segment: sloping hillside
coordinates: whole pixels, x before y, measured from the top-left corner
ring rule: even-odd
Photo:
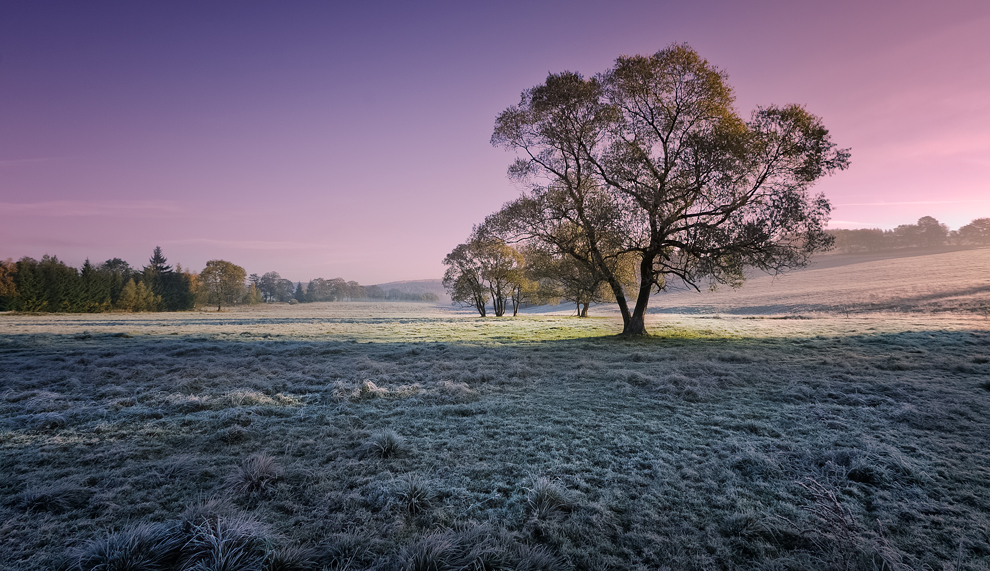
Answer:
[[[721,287],[715,292],[689,290],[683,287],[656,295],[651,302],[650,313],[766,315],[820,313],[844,314],[868,312],[960,312],[990,316],[990,249],[974,249],[912,255],[837,255],[824,257],[810,267],[777,277],[761,274],[751,276],[740,289]],[[619,313],[614,303],[593,307],[591,314],[596,315]],[[535,312],[572,312],[571,305],[535,308]]]

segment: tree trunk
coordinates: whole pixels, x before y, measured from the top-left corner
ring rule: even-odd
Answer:
[[[479,313],[481,317],[486,317],[486,310],[484,300],[476,296],[474,300],[476,309]]]
[[[588,311],[589,303],[585,303],[581,309],[579,316],[585,319],[588,315]],[[580,303],[579,306],[580,308]]]
[[[635,307],[631,315],[628,320],[624,318],[624,324],[623,335],[648,335],[645,326],[645,313],[647,309],[652,288],[652,282],[649,280],[652,274],[653,260],[651,256],[644,256],[641,265],[640,285]]]

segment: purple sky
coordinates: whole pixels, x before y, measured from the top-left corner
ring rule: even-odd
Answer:
[[[290,280],[341,277],[365,283],[441,277],[443,256],[466,237],[473,225],[519,194],[504,173],[513,156],[488,144],[495,116],[550,72],[573,70],[590,76],[609,67],[619,54],[652,53],[674,42],[686,42],[729,75],[743,117],[759,104],[799,102],[823,119],[839,146],[852,148],[852,168],[818,184],[834,204],[832,227],[892,227],[931,214],[954,229],[990,212],[990,4],[986,0],[858,2],[531,2],[440,2],[4,2],[0,16],[0,259],[53,254],[73,265],[117,257],[142,267],[158,244],[170,261],[199,271],[209,259],[223,258],[255,272],[277,271]]]

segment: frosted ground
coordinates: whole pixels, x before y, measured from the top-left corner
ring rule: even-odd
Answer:
[[[990,318],[990,249],[894,258],[827,258],[819,266],[776,280],[756,276],[739,291],[666,294],[655,299],[648,339],[622,340],[614,307],[592,307],[593,318],[575,319],[567,307],[534,309],[517,318],[482,319],[455,308],[416,304],[354,303],[287,305],[177,314],[0,315],[0,569],[293,569],[990,569]]]

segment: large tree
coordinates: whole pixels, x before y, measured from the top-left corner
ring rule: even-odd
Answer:
[[[204,269],[199,275],[199,279],[206,292],[208,303],[216,304],[218,313],[224,304],[232,305],[243,298],[245,286],[246,273],[243,268],[227,261],[221,260],[212,260],[207,262]]]
[[[534,239],[561,254],[569,255],[610,285],[623,318],[625,334],[646,334],[644,320],[651,293],[665,288],[673,277],[699,290],[699,285],[741,284],[746,265],[774,274],[805,265],[813,252],[829,247],[832,239],[824,230],[831,206],[822,195],[812,196],[808,190],[818,178],[849,165],[849,151],[836,149],[820,119],[797,105],[759,107],[746,122],[733,110],[734,97],[724,74],[685,45],[673,45],[650,56],[620,56],[611,70],[588,80],[575,73],[550,74],[545,83],[523,92],[520,103],[499,114],[491,143],[518,152],[518,158],[509,169],[510,177],[529,185],[522,197],[502,210],[502,225],[520,238]],[[615,260],[631,255],[637,259],[637,285],[628,296]]]

